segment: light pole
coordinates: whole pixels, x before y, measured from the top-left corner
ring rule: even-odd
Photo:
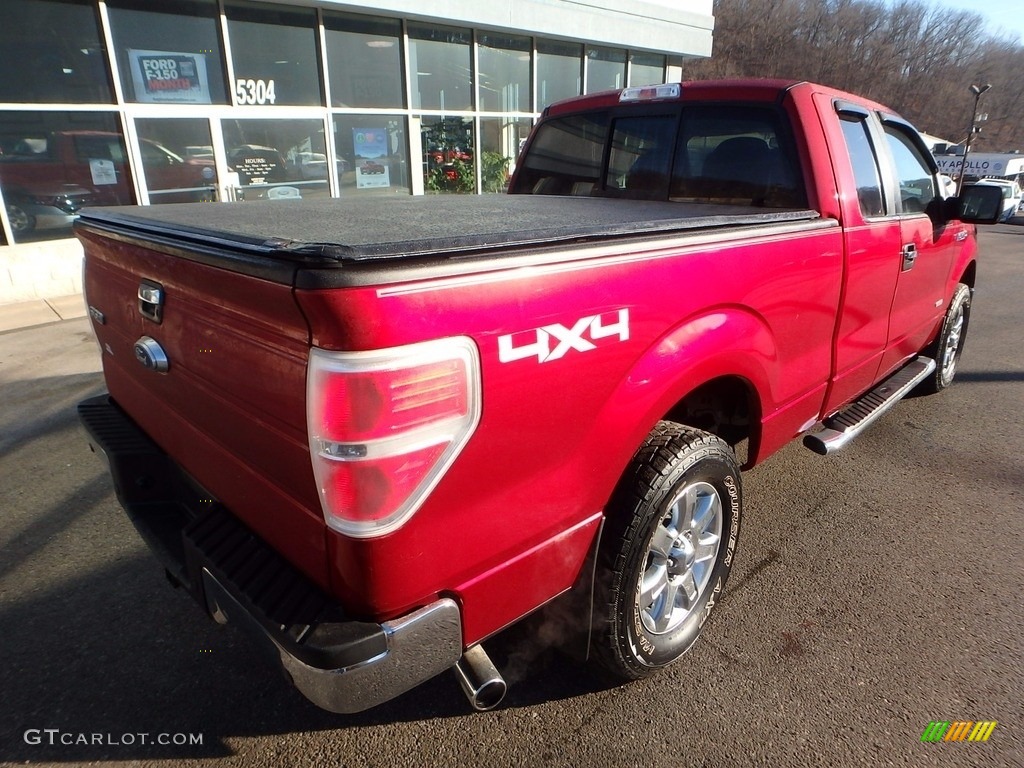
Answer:
[[[992,87],[990,83],[980,86],[972,84],[969,89],[974,95],[974,104],[972,115],[966,140],[960,175],[957,187],[957,197],[961,194],[962,188],[967,170],[968,166],[967,162],[977,119],[978,108],[980,97]]]

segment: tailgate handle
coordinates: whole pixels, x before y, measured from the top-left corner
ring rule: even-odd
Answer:
[[[139,309],[140,314],[158,324],[162,323],[162,309],[164,298],[164,291],[162,285],[151,280],[143,279],[140,284],[138,291]]]

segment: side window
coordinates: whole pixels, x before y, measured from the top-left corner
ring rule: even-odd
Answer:
[[[935,179],[930,167],[921,155],[911,138],[895,125],[885,125],[885,133],[889,149],[892,155],[899,184],[901,204],[903,213],[924,213],[928,206],[938,195]]]
[[[702,202],[775,208],[797,208],[806,206],[806,196],[795,154],[783,128],[783,116],[774,109],[756,105],[684,106],[671,183],[670,199],[682,202]]]
[[[599,184],[608,124],[608,113],[600,112],[568,116],[548,121],[540,126],[521,165],[513,192],[531,194],[590,196]]]
[[[640,116],[615,119],[605,183],[606,192],[632,198],[656,200],[666,200],[668,196],[669,174],[676,122],[675,116],[669,115],[658,116],[640,115]]]
[[[867,218],[885,215],[884,199],[882,194],[879,169],[876,155],[871,142],[866,121],[860,118],[841,115],[841,124],[853,168],[859,204],[862,214]]]

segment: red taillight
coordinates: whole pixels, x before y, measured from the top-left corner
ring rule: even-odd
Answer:
[[[307,382],[307,417],[311,456],[326,522],[333,528],[352,537],[382,536],[405,523],[436,485],[473,433],[480,416],[480,379],[478,351],[470,338],[453,338],[373,352],[335,353],[312,349]]]

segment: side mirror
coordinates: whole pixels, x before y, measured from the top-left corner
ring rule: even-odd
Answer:
[[[983,185],[965,185],[962,190],[960,196],[946,199],[948,218],[957,219],[967,223],[982,224],[996,224],[1003,210],[1003,193],[999,187]]]

